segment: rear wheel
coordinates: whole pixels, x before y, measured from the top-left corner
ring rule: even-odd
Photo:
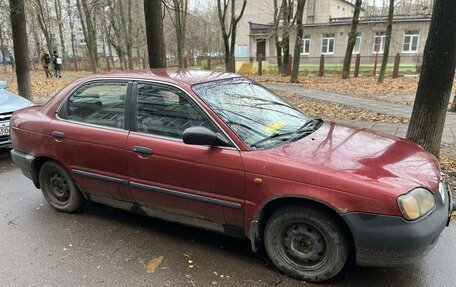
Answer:
[[[74,212],[80,209],[84,201],[84,199],[81,193],[68,173],[62,166],[55,162],[51,161],[46,161],[41,167],[39,173],[39,181],[43,195],[52,207],[63,212]]]
[[[339,273],[347,260],[348,254],[348,243],[344,232],[337,224],[330,214],[311,207],[307,208],[294,206],[280,209],[273,213],[267,222],[264,233],[264,240],[265,248],[270,258],[276,267],[288,275],[297,279],[315,282],[319,282],[330,279]]]

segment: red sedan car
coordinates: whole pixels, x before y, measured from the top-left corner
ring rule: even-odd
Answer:
[[[264,246],[273,263],[286,274],[302,280],[320,281],[331,278],[340,272],[351,253],[359,265],[398,266],[418,260],[435,245],[441,232],[448,223],[453,204],[448,185],[443,182],[438,161],[430,154],[412,142],[375,132],[311,118],[265,88],[246,78],[237,75],[197,71],[177,72],[160,70],[148,72],[98,75],[77,80],[57,94],[46,105],[30,107],[14,113],[11,119],[12,159],[42,192],[51,206],[63,212],[79,211],[85,199],[147,215],[249,239],[254,252]]]

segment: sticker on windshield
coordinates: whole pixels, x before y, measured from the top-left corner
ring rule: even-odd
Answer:
[[[268,132],[274,132],[279,129],[286,125],[286,123],[282,121],[276,121],[278,122],[271,123],[265,126],[264,130]]]

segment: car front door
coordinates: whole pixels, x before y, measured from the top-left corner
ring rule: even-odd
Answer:
[[[55,118],[50,124],[54,157],[61,160],[71,173],[78,186],[88,195],[125,201],[131,200],[128,184],[128,169],[126,163],[126,144],[128,133],[125,104],[128,100],[132,84],[121,80],[106,80],[87,83],[79,87],[68,97],[59,110]]]
[[[183,91],[175,87],[163,84],[153,83],[139,83],[135,86],[132,99],[134,109],[132,119],[133,127],[127,141],[130,181],[130,186],[134,200],[141,205],[153,208],[156,215],[161,216],[162,212],[169,214],[164,218],[173,220],[169,215],[183,215],[175,221],[181,222],[184,217],[191,220],[190,224],[210,224],[214,223],[241,226],[242,222],[244,205],[244,170],[240,153],[235,147],[214,147],[190,145],[184,144],[182,140],[182,133],[186,128],[194,126],[203,126],[219,134],[220,130],[200,107]]]

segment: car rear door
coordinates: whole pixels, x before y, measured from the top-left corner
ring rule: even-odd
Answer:
[[[125,201],[131,200],[128,184],[128,172],[125,147],[128,135],[128,127],[126,103],[129,99],[132,84],[123,80],[105,80],[89,82],[79,87],[68,97],[59,110],[57,115],[50,125],[54,158],[61,160],[70,172],[78,186],[89,195]]]
[[[234,146],[222,148],[190,145],[184,144],[182,140],[182,134],[185,129],[192,126],[203,126],[220,133],[219,129],[202,109],[183,91],[171,85],[150,83],[139,83],[135,86],[133,94],[132,130],[127,141],[127,150],[129,166],[130,184],[133,198],[139,204],[153,208],[159,215],[163,212],[168,213],[167,219],[170,219],[169,214],[180,215],[198,220],[197,224],[214,223],[242,226],[244,202],[244,169],[240,153]]]

